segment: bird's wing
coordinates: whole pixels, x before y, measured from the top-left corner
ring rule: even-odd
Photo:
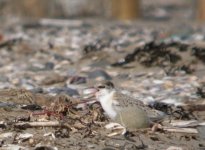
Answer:
[[[130,96],[117,91],[116,91],[113,96],[114,98],[114,100],[118,101],[118,103],[122,106],[120,107],[125,107],[133,105],[142,106],[144,106],[143,102],[134,98]]]
[[[164,112],[154,109],[146,105],[141,101],[130,96],[117,91],[117,92],[113,93],[115,94],[113,95],[115,100],[118,101],[119,105],[122,107],[126,107],[135,105],[139,107],[145,111],[150,119],[150,120],[155,122],[158,121],[162,120],[165,116],[166,116]]]
[[[163,120],[166,116],[167,115],[163,112],[155,109],[149,108],[150,109],[145,108],[144,109],[146,112],[151,121],[156,122]]]

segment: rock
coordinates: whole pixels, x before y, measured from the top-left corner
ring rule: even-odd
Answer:
[[[205,126],[201,126],[197,127],[197,129],[199,132],[199,136],[203,139],[205,139]]]
[[[183,148],[181,147],[171,146],[166,149],[168,150],[183,150]]]
[[[15,138],[18,140],[25,140],[33,137],[33,134],[29,133],[22,133],[18,135],[19,136]]]
[[[7,144],[9,145],[5,145],[1,148],[4,150],[21,150],[19,149],[23,150],[26,150],[27,148],[22,146],[11,144]]]
[[[78,76],[74,76],[69,79],[69,84],[82,84],[86,83],[86,78],[84,77]]]
[[[28,66],[28,70],[33,72],[37,72],[45,70],[44,69],[44,68],[43,64],[31,64],[33,65]]]
[[[58,150],[58,148],[57,147],[49,146],[37,146],[33,149],[36,150],[45,150],[43,149],[48,150]]]
[[[39,87],[32,89],[31,92],[36,93],[43,93],[44,92],[42,88],[40,87]]]
[[[43,80],[40,81],[40,84],[45,85],[50,85],[63,82],[66,81],[67,77],[59,75],[59,74],[54,73],[50,73],[50,74],[44,77]]]
[[[79,95],[78,91],[74,89],[68,88],[69,87],[65,88],[52,88],[48,89],[48,92],[55,95],[58,94],[68,94],[70,96],[74,96]]]
[[[7,82],[9,80],[8,77],[1,75],[0,78],[0,82]]]
[[[102,70],[95,70],[93,71],[88,73],[88,78],[92,79],[101,80],[111,80],[112,78],[109,74]]]
[[[37,110],[42,110],[42,109],[39,105],[33,104],[29,104],[31,105],[24,105],[20,108],[22,109],[34,111]]]
[[[95,62],[89,66],[93,67],[97,67],[95,68],[100,67],[104,67],[109,65],[110,63],[108,61],[104,60],[97,60],[99,61],[95,61]]]
[[[0,108],[14,107],[16,107],[16,104],[11,103],[7,102],[0,102]]]
[[[55,66],[54,63],[50,62],[47,62],[45,65],[44,69],[47,70],[52,70],[54,67]]]
[[[13,134],[15,134],[11,132],[8,132],[0,134],[0,139],[9,138],[13,137]]]

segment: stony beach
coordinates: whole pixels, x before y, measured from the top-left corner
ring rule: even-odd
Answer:
[[[126,22],[95,20],[67,20],[63,22],[53,19],[44,19],[35,21],[19,20],[13,22],[5,21],[1,24],[0,37],[0,126],[0,149],[7,149],[71,149],[75,150],[94,149],[110,150],[121,149],[165,149],[170,150],[205,149],[205,122],[205,66],[205,27],[195,24],[178,23],[167,22],[162,24],[155,22]],[[157,126],[128,132],[123,136],[119,130],[107,129],[106,125],[112,122],[106,115],[98,102],[88,103],[82,101],[86,89],[103,80],[107,80],[113,82],[118,90],[142,102],[150,108],[162,111],[169,116],[169,120],[161,122]]]

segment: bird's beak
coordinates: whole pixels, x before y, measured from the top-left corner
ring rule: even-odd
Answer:
[[[87,88],[83,90],[83,96],[84,94],[83,98],[86,99],[96,99],[96,94],[99,90],[100,89],[93,87],[89,87],[91,88]]]

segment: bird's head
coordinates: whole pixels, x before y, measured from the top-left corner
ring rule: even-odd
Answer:
[[[116,92],[114,88],[114,86],[112,82],[108,81],[107,82],[99,83],[96,85],[94,87],[95,90],[92,90],[92,92],[90,92],[97,101],[100,102],[101,105],[104,110],[112,120],[113,119],[115,118],[117,114],[117,110],[115,106],[117,106],[119,103],[115,100],[114,96]]]
[[[115,99],[114,97],[115,93],[116,92],[114,88],[112,88],[104,86],[100,86],[99,85],[98,90],[95,95],[95,96],[97,100],[98,101],[99,101],[102,107],[107,114],[111,119],[114,119],[117,115],[117,110],[115,106],[118,104],[119,104]]]
[[[97,89],[99,90],[95,93],[96,99],[100,101],[102,99],[106,97],[112,96],[112,94],[113,90],[108,89],[104,88],[102,89]]]
[[[93,87],[88,89],[87,90],[91,96],[92,97],[93,97],[98,101],[101,103],[102,102],[106,100],[106,102],[110,101],[111,104],[113,102],[111,102],[113,99],[113,94],[115,93],[114,84],[112,82],[108,81],[105,81],[101,82],[97,84]]]

